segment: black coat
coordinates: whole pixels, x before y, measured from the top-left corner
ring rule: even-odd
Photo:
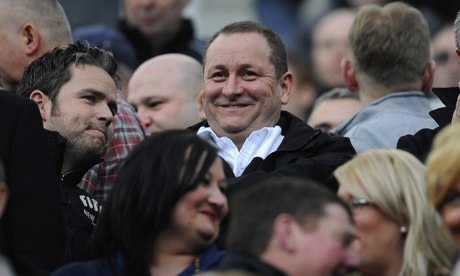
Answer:
[[[64,263],[86,260],[88,257],[88,240],[95,227],[101,208],[97,200],[93,196],[77,186],[81,181],[86,172],[93,167],[96,163],[87,164],[86,166],[74,169],[63,174],[60,173],[62,166],[67,140],[57,132],[53,131],[45,130],[53,158],[53,166],[60,177],[54,181],[54,185],[60,188],[61,209],[65,227],[65,252],[63,252],[64,259]]]
[[[284,138],[278,149],[269,155],[264,159],[257,157],[252,160],[241,176],[235,177],[229,165],[224,162],[225,172],[228,179],[228,189],[230,193],[266,178],[273,176],[291,176],[312,179],[326,185],[334,191],[338,188],[336,183],[332,179],[333,172],[336,168],[352,158],[356,153],[349,139],[345,137],[331,136],[311,127],[300,119],[287,112],[282,111],[280,119],[277,124],[282,128],[282,134]],[[203,122],[190,128],[196,131],[202,126],[208,126],[206,122]]]
[[[192,22],[188,19],[183,19],[179,31],[164,45],[159,49],[154,49],[150,44],[148,40],[137,28],[130,26],[123,20],[119,21],[118,29],[132,45],[135,51],[136,59],[135,69],[141,64],[151,58],[159,55],[171,53],[178,53],[190,56],[201,63],[202,61],[202,51],[204,47],[204,43],[202,41],[195,38]]]
[[[46,139],[37,105],[33,102],[0,89],[0,156],[5,166],[6,172],[6,181],[10,191],[10,196],[1,223],[1,247],[7,257],[12,261],[14,268],[19,275],[46,275],[62,264],[64,248],[64,226],[60,208],[59,193],[59,187],[55,184],[58,177],[51,161],[50,151]]]
[[[433,92],[438,96],[445,106],[431,111],[429,115],[440,125],[436,128],[432,129],[425,128],[412,135],[405,135],[399,138],[397,144],[397,148],[408,152],[412,154],[424,163],[431,149],[433,141],[438,132],[451,123],[452,116],[455,110],[457,98],[460,92],[459,87],[454,87],[450,88],[433,88]]]

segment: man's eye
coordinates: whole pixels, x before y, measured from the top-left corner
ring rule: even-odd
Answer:
[[[163,102],[159,102],[155,101],[157,102],[152,102],[148,103],[148,104],[147,106],[152,109],[158,108],[161,104]]]
[[[94,103],[96,101],[96,97],[89,95],[87,96],[83,96],[83,98],[87,101],[91,103]]]
[[[213,79],[215,81],[222,81],[226,79],[226,74],[223,72],[216,72],[211,74],[211,79]]]
[[[256,79],[257,75],[255,72],[247,70],[246,70],[242,72],[242,75],[243,79],[248,80],[252,80]]]
[[[343,248],[348,248],[351,244],[356,238],[354,235],[349,235],[345,236],[341,241],[341,244]]]

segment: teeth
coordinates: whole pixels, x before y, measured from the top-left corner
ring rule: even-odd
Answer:
[[[241,108],[246,106],[244,105],[227,105],[229,106],[225,106],[223,107],[230,108]]]

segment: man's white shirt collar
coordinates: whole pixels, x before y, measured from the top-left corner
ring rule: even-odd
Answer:
[[[235,176],[240,176],[249,164],[253,158],[258,157],[265,159],[268,155],[277,150],[284,138],[285,137],[281,134],[282,128],[277,125],[273,127],[265,127],[259,130],[252,132],[250,136],[245,141],[240,151],[238,149],[231,139],[227,137],[218,137],[210,127],[201,126],[197,132],[197,135],[217,146],[219,155],[229,164]]]

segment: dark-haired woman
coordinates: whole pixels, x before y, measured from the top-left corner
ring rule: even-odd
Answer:
[[[224,193],[226,185],[222,162],[218,156],[215,148],[188,130],[173,130],[160,133],[146,139],[133,149],[122,167],[115,185],[104,207],[93,237],[94,251],[99,260],[70,264],[57,271],[54,275],[192,275],[217,268],[225,253],[217,249],[213,244],[219,233],[220,223],[228,211],[227,199]]]

